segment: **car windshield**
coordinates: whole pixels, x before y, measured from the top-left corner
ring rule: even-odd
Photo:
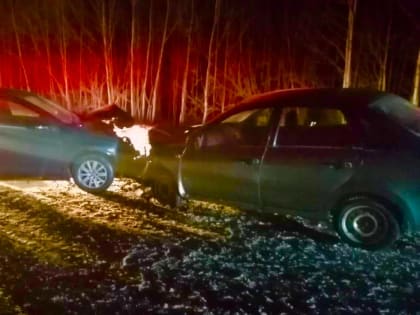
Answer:
[[[390,118],[409,130],[414,133],[420,136],[420,110],[412,104],[403,98],[395,95],[387,95],[381,97],[371,104],[370,107],[375,110],[382,112]]]
[[[79,124],[80,120],[78,116],[74,113],[66,109],[54,102],[48,99],[41,96],[35,95],[27,95],[23,98],[27,101],[41,109],[47,112],[62,122],[66,124]]]

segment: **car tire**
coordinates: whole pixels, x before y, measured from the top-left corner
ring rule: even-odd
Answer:
[[[173,208],[177,207],[181,205],[181,197],[179,196],[177,187],[175,179],[169,174],[165,173],[161,173],[154,177],[152,183],[152,194],[160,203],[164,205],[168,205]]]
[[[71,171],[73,179],[76,185],[83,190],[90,193],[99,193],[107,190],[108,187],[112,184],[114,177],[114,169],[112,165],[108,159],[100,155],[94,154],[90,154],[79,157],[73,164]]]
[[[335,218],[335,224],[337,232],[343,240],[353,246],[369,250],[374,250],[388,247],[394,243],[400,236],[400,225],[395,216],[389,208],[383,204],[375,200],[368,198],[361,197],[351,199],[344,203],[340,208],[338,214]]]

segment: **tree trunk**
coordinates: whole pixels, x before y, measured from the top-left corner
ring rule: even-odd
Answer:
[[[215,109],[217,102],[217,95],[216,91],[217,85],[217,80],[218,60],[218,46],[217,44],[214,50],[214,58],[213,67],[212,86],[212,105],[213,109]],[[218,33],[216,29],[216,38],[218,37],[217,34]]]
[[[186,109],[187,104],[188,84],[188,79],[190,59],[191,49],[192,35],[192,31],[194,19],[194,0],[191,0],[191,15],[188,32],[188,37],[186,57],[185,66],[183,76],[182,86],[181,99],[181,107],[179,117],[179,124],[181,124],[185,123]]]
[[[113,20],[112,16],[115,9],[115,0],[111,0],[113,1],[101,2],[101,27],[103,46],[105,73],[106,78],[105,79],[107,95],[107,103],[110,104],[114,101],[113,80],[113,62],[112,58],[113,32],[113,26],[112,24]]]
[[[130,70],[130,112],[132,117],[137,117],[137,113],[138,109],[136,99],[135,89],[134,66],[134,60],[135,62],[134,53],[136,33],[136,8],[137,0],[131,0],[131,9],[132,13],[131,18],[131,28],[130,51],[130,66],[129,64]]]
[[[387,88],[387,68],[389,52],[390,47],[391,33],[393,20],[392,17],[393,17],[392,12],[392,1],[389,9],[390,15],[389,21],[387,27],[384,50],[383,58],[381,62],[380,69],[380,75],[378,83],[378,89],[384,92]]]
[[[167,0],[166,3],[166,10],[164,26],[162,37],[162,41],[161,43],[158,64],[152,94],[152,112],[151,121],[153,122],[156,120],[157,116],[157,96],[159,89],[160,77],[162,65],[163,56],[165,45],[167,38],[168,24],[170,7],[169,6],[169,0]]]
[[[147,120],[149,119],[148,114],[149,112],[147,94],[147,87],[149,72],[150,55],[152,39],[153,17],[153,0],[152,2],[151,0],[149,9],[148,30],[148,40],[146,54],[145,67],[141,93],[141,115],[143,120]]]
[[[227,79],[228,61],[228,52],[229,44],[228,46],[229,40],[229,30],[227,36],[227,37],[225,45],[224,57],[223,72],[223,87],[222,85],[223,91],[221,105],[221,112],[223,113],[225,110],[226,103],[227,97],[227,86],[226,88],[227,83]]]
[[[415,72],[413,84],[413,90],[412,94],[411,101],[414,105],[419,106],[419,98],[420,90],[419,92],[420,86],[420,50],[419,48],[417,59]]]
[[[345,64],[343,76],[343,87],[346,88],[351,86],[351,65],[352,53],[353,39],[354,23],[355,13],[356,15],[357,0],[348,0],[349,11],[348,12],[348,24],[346,44],[345,59]]]
[[[207,67],[205,80],[204,93],[204,105],[203,112],[202,123],[205,123],[207,119],[209,111],[209,98],[210,80],[212,65],[212,58],[213,46],[216,29],[218,22],[220,14],[219,7],[220,9],[220,0],[215,0],[214,12],[214,16],[212,28],[210,37],[208,53],[207,57],[208,57]]]
[[[24,76],[26,88],[28,90],[30,90],[29,81],[25,65],[23,58],[21,44],[19,33],[17,27],[15,12],[15,7],[14,9],[15,2],[11,1],[11,14],[12,20],[15,36],[19,59],[21,68]]]
[[[65,8],[63,3],[57,4],[57,15],[60,27],[60,32],[59,30],[60,37],[59,42],[60,58],[64,88],[61,93],[64,97],[67,109],[70,109],[71,105],[70,97],[69,92],[69,75],[68,71],[67,48],[67,34],[65,16],[64,12]]]

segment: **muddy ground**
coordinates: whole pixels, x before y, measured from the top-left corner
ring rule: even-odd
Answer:
[[[97,196],[84,193],[68,182],[40,181],[0,182],[0,314],[259,314],[420,314],[420,235],[406,237],[387,250],[372,252],[352,248],[340,242],[335,234],[300,221],[281,217],[263,217],[252,214],[244,214],[236,209],[210,204],[194,202],[183,208],[172,210],[144,197],[143,187],[129,180],[117,180],[106,194]]]

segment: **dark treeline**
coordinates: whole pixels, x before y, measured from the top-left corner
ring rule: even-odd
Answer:
[[[116,103],[142,121],[166,120],[176,123],[206,120],[215,114],[225,110],[234,102],[251,94],[281,88],[340,86],[367,87],[395,92],[408,98],[412,97],[416,87],[415,78],[419,48],[419,3],[413,0],[172,0],[6,0],[0,2],[0,86],[34,90],[56,99],[69,108],[81,112],[103,104]],[[345,83],[346,72],[349,81]]]

